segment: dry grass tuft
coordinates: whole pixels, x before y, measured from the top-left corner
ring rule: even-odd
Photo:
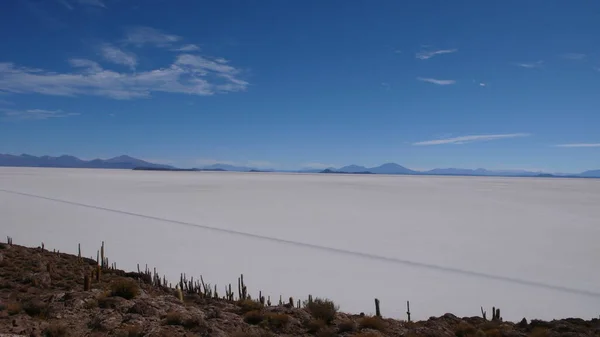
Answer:
[[[171,311],[167,313],[166,318],[166,324],[169,325],[183,325],[183,319],[181,313],[175,311]]]
[[[313,319],[306,324],[307,332],[309,333],[313,333],[313,334],[327,327],[327,323],[324,320],[320,319]]]
[[[277,313],[271,312],[273,313],[268,313],[265,315],[267,324],[270,328],[276,329],[280,329],[284,327],[289,323],[290,317],[290,316],[284,313]]]
[[[257,310],[253,310],[255,311],[250,311],[245,314],[244,315],[244,321],[249,324],[254,325],[256,325],[260,323],[265,319],[265,316],[261,311]]]
[[[354,321],[350,320],[344,320],[337,325],[338,331],[340,333],[351,332],[355,330],[356,329],[356,325]]]
[[[387,325],[385,321],[379,317],[373,316],[367,316],[362,318],[361,318],[359,322],[359,325],[361,329],[371,329],[380,331],[384,331],[386,329]]]
[[[46,328],[43,333],[45,337],[65,337],[69,336],[69,333],[67,328],[66,325],[58,323],[53,323]]]
[[[240,308],[242,314],[244,314],[251,311],[259,310],[263,309],[264,305],[259,302],[249,299],[244,299],[246,300],[241,300],[237,302],[237,303]]]
[[[134,298],[139,295],[140,290],[138,285],[135,281],[128,279],[123,279],[115,281],[111,285],[111,296],[116,296],[124,298],[129,300]]]
[[[307,310],[314,318],[322,320],[329,324],[333,321],[337,312],[338,308],[333,301],[327,299],[317,298],[310,302],[306,302],[305,307]]]

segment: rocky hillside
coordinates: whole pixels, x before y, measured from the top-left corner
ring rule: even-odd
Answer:
[[[183,291],[163,286],[165,281],[149,271],[127,273],[110,266],[106,258],[100,260],[105,262],[103,267],[98,267],[97,261],[67,254],[49,251],[40,247],[30,248],[9,244],[0,244],[0,336],[216,336],[364,336],[535,336],[600,336],[600,320],[565,319],[549,322],[537,321],[513,323],[487,317],[459,318],[451,314],[419,322],[411,322],[340,313],[331,301],[317,298],[308,300],[299,309],[296,302],[289,304],[269,303],[270,299],[251,300],[242,281],[239,288],[220,295],[202,281],[182,279]],[[239,300],[240,295],[246,299]]]

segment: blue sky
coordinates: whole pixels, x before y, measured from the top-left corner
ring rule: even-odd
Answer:
[[[301,1],[71,0],[5,0],[0,15],[0,153],[48,155],[70,154],[89,159],[127,154],[149,160],[187,167],[221,162],[284,169],[359,164],[369,166],[392,161],[414,169],[448,167],[545,170],[552,172],[576,172],[600,167],[600,2],[596,1],[384,1],[305,0]]]

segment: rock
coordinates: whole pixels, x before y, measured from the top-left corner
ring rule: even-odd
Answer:
[[[149,317],[158,316],[159,314],[158,310],[155,308],[149,303],[147,301],[141,300],[142,301],[138,301],[127,311],[128,313],[137,314]]]
[[[526,319],[527,318],[523,318],[517,325],[518,327],[522,329],[526,329],[528,325],[528,323]]]

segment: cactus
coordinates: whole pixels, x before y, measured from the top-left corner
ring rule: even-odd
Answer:
[[[308,299],[308,303],[310,306],[313,302],[313,298],[312,295],[309,294]]]
[[[41,249],[43,253],[45,248],[43,241],[41,244]]]
[[[233,301],[234,299],[234,295],[231,289],[231,284],[229,284],[228,289],[226,286],[226,299],[229,301]]]
[[[408,302],[407,300],[407,318],[408,322],[411,322],[410,304],[409,300]]]
[[[269,306],[271,306],[271,302],[270,297],[269,295],[267,301],[267,306],[271,307]]]
[[[486,320],[487,320],[487,314],[486,316],[487,312],[485,311],[484,311],[483,307],[481,307],[481,311],[483,319]]]
[[[91,279],[89,274],[87,272],[84,276],[84,291],[89,291],[91,287]]]
[[[100,253],[102,261],[101,264],[101,268],[105,268],[105,254],[104,245],[104,241],[102,241],[101,249],[101,253]]]
[[[184,302],[182,290],[176,285],[176,290],[178,299],[183,303]]]
[[[243,275],[242,273],[239,279],[238,277],[238,291],[239,299],[242,300],[249,298],[248,294],[247,293],[247,288],[244,282]]]
[[[82,257],[81,254],[81,245],[79,242],[78,247],[78,258],[80,261]]]
[[[380,303],[379,299],[375,298],[375,303],[376,315],[377,317],[381,317],[380,308]]]
[[[290,297],[289,300],[289,306],[293,308],[294,306],[294,302],[293,297]]]
[[[500,308],[495,308],[494,306],[493,311],[493,316],[492,321],[500,321],[503,319],[500,316]]]
[[[283,304],[282,297],[280,294],[279,302],[279,306],[282,306]]]

